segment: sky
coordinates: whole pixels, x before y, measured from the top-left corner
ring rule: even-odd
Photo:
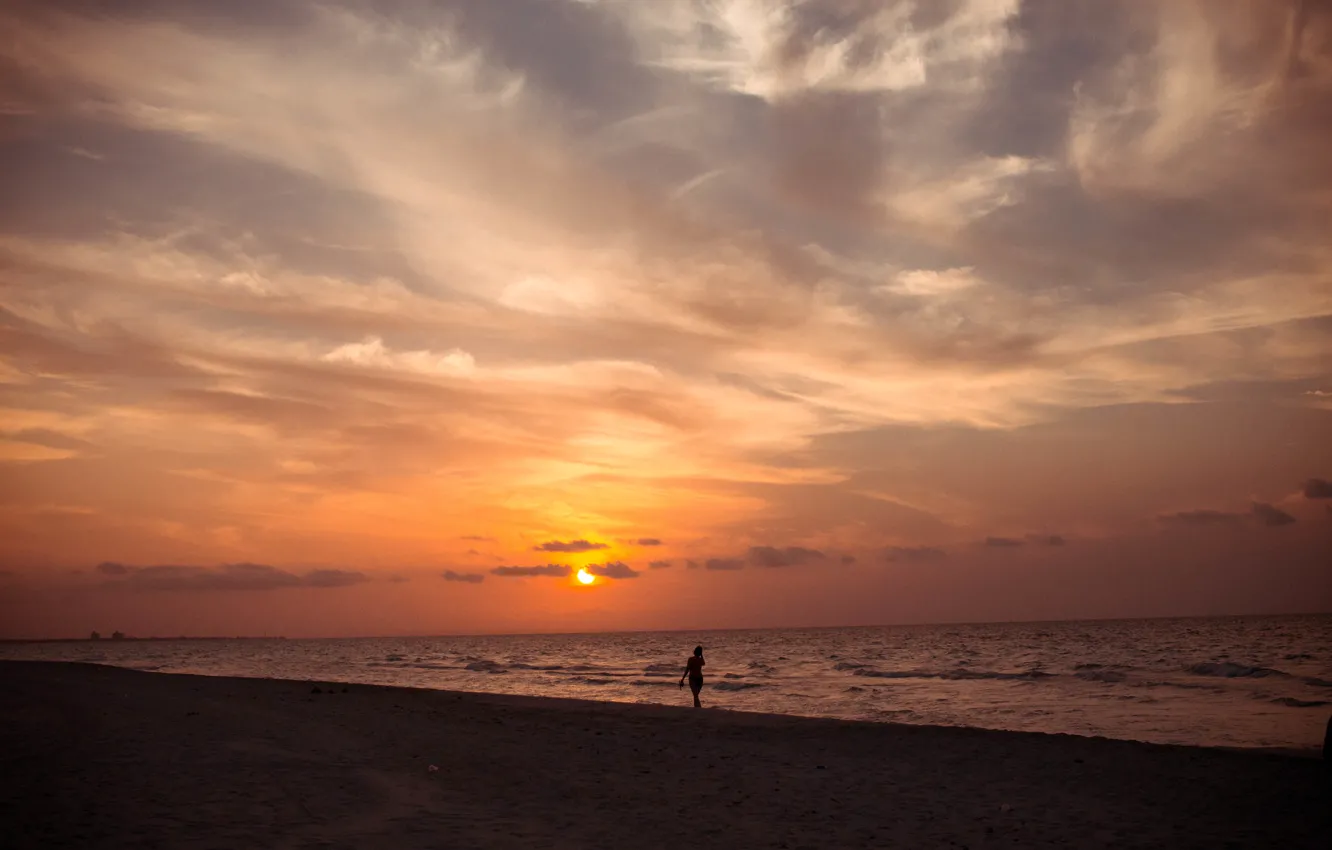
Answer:
[[[512,0],[373,3],[369,0],[12,0],[0,7],[0,571],[0,637],[87,635],[364,635],[872,624],[1327,611],[1332,601],[1332,6],[1294,0],[939,0]]]

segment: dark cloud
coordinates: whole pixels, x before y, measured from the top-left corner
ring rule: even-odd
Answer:
[[[842,565],[846,566],[854,564],[857,560],[855,556],[847,554],[841,556],[840,561]]]
[[[465,535],[460,538],[462,540],[478,542],[495,542],[495,538],[481,535]]]
[[[420,23],[429,26],[441,12],[457,29],[459,38],[484,52],[488,61],[522,73],[526,84],[541,90],[545,100],[561,103],[575,116],[597,115],[605,121],[631,112],[652,96],[654,77],[638,62],[638,49],[623,24],[596,4],[566,0],[509,0],[505,2],[456,1],[415,7],[418,15],[428,9]]]
[[[698,560],[692,559],[687,559],[685,563],[687,569],[699,569],[702,565]]]
[[[602,577],[616,579],[629,579],[636,578],[641,574],[622,562],[609,562],[601,564],[592,564],[583,568],[590,574]]]
[[[1204,509],[1194,510],[1159,516],[1158,521],[1173,525],[1204,527],[1237,527],[1251,520],[1265,527],[1278,527],[1295,523],[1296,517],[1268,503],[1254,502],[1248,513],[1232,512]]]
[[[885,552],[885,559],[891,562],[901,561],[906,562],[933,561],[944,559],[948,556],[943,549],[927,546],[905,547],[896,546],[888,548]]]
[[[1158,521],[1172,525],[1195,526],[1232,526],[1239,525],[1244,519],[1243,514],[1207,509],[1199,509],[1158,516]]]
[[[290,588],[338,588],[364,583],[370,579],[362,572],[337,569],[321,569],[301,574],[292,573],[269,565],[249,563],[224,564],[216,567],[177,565],[161,565],[138,567],[109,562],[97,566],[99,573],[119,577],[107,586],[139,590],[166,591],[260,591]]]
[[[636,542],[638,546],[653,547],[662,545],[662,540],[655,538],[639,538]]]
[[[61,450],[74,450],[95,448],[92,443],[47,429],[26,429],[21,431],[6,433],[0,431],[0,436],[12,441],[26,443]]]
[[[478,584],[484,581],[485,575],[478,573],[462,573],[451,570],[447,570],[440,575],[446,581],[453,582]]]
[[[1304,482],[1302,491],[1305,499],[1332,499],[1332,482],[1323,479],[1311,478]]]
[[[1012,538],[989,536],[984,541],[985,547],[1000,548],[1016,548],[1024,545],[1024,541],[1019,539]]]
[[[534,551],[568,553],[578,553],[609,548],[608,544],[592,542],[582,539],[570,541],[549,541],[533,547]]]
[[[668,560],[655,560],[648,563],[649,569],[663,569],[672,567],[672,562]]]
[[[822,551],[798,547],[777,548],[768,546],[758,546],[749,548],[748,559],[751,564],[762,567],[776,567],[797,566],[826,559],[826,555]]]
[[[1295,517],[1288,513],[1270,504],[1255,502],[1251,508],[1252,515],[1263,525],[1269,527],[1278,527],[1291,524],[1296,522]]]
[[[729,571],[740,570],[744,568],[745,562],[740,559],[710,558],[705,561],[704,565],[707,570],[716,571]]]
[[[567,565],[552,564],[532,566],[501,566],[490,570],[493,575],[504,577],[531,577],[535,576],[564,577],[570,575],[571,567]]]
[[[301,586],[327,588],[348,586],[369,580],[365,575],[357,571],[334,569],[321,569],[307,573],[301,577]]]
[[[1067,541],[1063,536],[1058,535],[1030,534],[1025,538],[1030,542],[1037,545],[1056,546],[1061,546],[1065,545]]]
[[[787,200],[809,205],[817,210],[858,218],[874,215],[873,190],[879,185],[887,164],[889,146],[883,135],[881,106],[876,96],[857,93],[809,93],[787,98],[772,106],[770,116],[774,147],[774,183]]]

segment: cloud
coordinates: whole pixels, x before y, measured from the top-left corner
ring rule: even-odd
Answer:
[[[800,547],[778,548],[767,546],[757,546],[749,548],[748,559],[751,564],[762,567],[781,567],[802,565],[813,562],[823,560],[827,557],[822,551]]]
[[[485,577],[482,573],[458,572],[451,570],[447,570],[440,575],[445,581],[454,582],[479,584],[483,582]]]
[[[705,569],[712,571],[734,571],[743,569],[745,565],[745,561],[740,559],[714,558],[709,558],[704,563]]]
[[[672,567],[672,562],[668,560],[653,560],[655,561],[650,561],[648,565],[650,569],[664,569]]]
[[[893,546],[885,550],[885,559],[891,562],[920,562],[941,560],[947,557],[946,551],[938,547],[920,546],[905,547],[901,546]]]
[[[986,538],[983,543],[986,547],[997,548],[1016,548],[1024,545],[1024,541],[1019,539],[1002,537],[991,536]]]
[[[1057,547],[1066,545],[1067,541],[1062,535],[1052,534],[1030,534],[1026,536],[1026,540],[1034,544]]]
[[[1269,527],[1278,527],[1291,524],[1296,522],[1296,518],[1290,514],[1270,504],[1254,502],[1251,509],[1253,516],[1263,525]]]
[[[534,551],[569,553],[578,553],[609,548],[608,544],[579,539],[571,541],[548,541],[533,547]]]
[[[1231,518],[1178,517],[1163,524],[1263,524],[1248,502],[1325,468],[1329,381],[1328,113],[1327,4],[1234,0],[1224,3],[791,0],[360,3],[150,3],[104,14],[100,3],[0,3],[2,111],[13,128],[0,215],[0,467],[0,534],[8,556],[93,564],[103,553],[136,552],[144,562],[229,560],[238,551],[272,563],[432,563],[435,543],[480,529],[504,541],[562,531],[627,544],[629,529],[651,527],[665,539],[747,541],[816,540],[861,553],[894,541],[978,541],[991,529],[1096,529],[1098,535],[1138,534],[1144,504],[1233,506]],[[896,561],[944,558],[931,547],[900,547]],[[760,563],[800,559],[772,546]]]
[[[104,562],[96,567],[100,573],[117,577],[108,583],[109,587],[151,591],[262,591],[293,588],[339,588],[365,583],[370,579],[359,571],[336,569],[320,569],[301,574],[285,571],[269,565],[249,563],[225,564],[213,567],[179,565],[129,566],[111,562]]]
[[[638,546],[651,547],[661,546],[663,544],[662,540],[655,538],[639,538],[636,542]]]
[[[1314,478],[1310,478],[1304,482],[1302,490],[1303,494],[1306,499],[1332,499],[1332,481]]]
[[[500,566],[490,570],[493,575],[504,577],[531,577],[536,576],[559,577],[567,577],[571,572],[570,565],[550,564],[532,566]]]
[[[358,571],[335,569],[322,569],[309,572],[299,578],[301,586],[329,588],[348,586],[365,582],[369,580],[366,575]]]
[[[1159,516],[1158,521],[1173,525],[1204,527],[1237,527],[1252,521],[1266,527],[1279,527],[1297,522],[1294,516],[1268,503],[1253,502],[1249,513],[1230,512],[1208,509],[1194,510]]]
[[[1233,526],[1241,524],[1244,519],[1244,514],[1207,509],[1199,509],[1157,516],[1158,521],[1168,524],[1188,526]]]
[[[462,535],[459,539],[468,541],[479,542],[495,542],[495,538],[489,536],[475,535]]]
[[[840,563],[845,566],[856,564],[857,559],[854,555],[845,554],[840,557]]]
[[[615,579],[629,579],[636,578],[641,574],[622,562],[608,562],[601,564],[590,564],[582,568],[592,575]]]

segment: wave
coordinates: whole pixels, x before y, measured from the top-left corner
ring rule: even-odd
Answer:
[[[740,691],[755,688],[763,687],[762,683],[752,682],[723,681],[712,685],[713,689],[720,691]]]
[[[680,672],[683,668],[680,665],[671,663],[653,663],[648,665],[642,670],[645,675],[668,673],[672,674]]]
[[[937,678],[937,674],[921,671],[882,671],[862,666],[858,666],[850,668],[853,675],[866,677],[892,679],[911,678]]]
[[[1270,702],[1291,707],[1302,708],[1322,707],[1331,704],[1329,701],[1321,700],[1303,700],[1291,697],[1272,698]]]
[[[464,669],[475,672],[482,672],[493,674],[508,673],[509,671],[505,666],[489,659],[478,659],[465,665]]]
[[[1074,673],[1074,677],[1087,681],[1106,683],[1110,684],[1123,682],[1127,679],[1127,675],[1121,671],[1110,669],[1085,669]],[[1100,665],[1091,665],[1095,667],[1100,667]]]
[[[564,671],[566,668],[562,665],[555,664],[551,665],[538,665],[520,662],[509,663],[510,669],[524,670],[544,672]]]
[[[900,671],[884,671],[862,666],[851,668],[852,675],[871,678],[900,679],[917,678],[951,680],[1010,680],[1031,681],[1052,677],[1056,675],[1038,670],[1032,670],[1016,672],[1003,672],[958,668],[946,671],[926,671],[922,670]]]
[[[1245,665],[1232,662],[1203,662],[1186,667],[1184,671],[1194,675],[1230,678],[1246,678],[1251,677],[1258,678],[1272,676],[1289,677],[1287,673],[1271,668]]]
[[[370,661],[365,663],[361,666],[376,668],[383,668],[402,669],[406,668],[415,669],[442,670],[454,670],[461,669],[459,665],[424,662],[405,663],[382,661]]]

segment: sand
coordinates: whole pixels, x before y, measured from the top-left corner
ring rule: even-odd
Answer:
[[[0,671],[1,844],[7,847],[281,848],[788,848],[1199,847],[1332,848],[1332,773],[1320,759],[1063,736],[806,719],[732,712],[291,681],[167,675],[80,664],[1,662]]]

